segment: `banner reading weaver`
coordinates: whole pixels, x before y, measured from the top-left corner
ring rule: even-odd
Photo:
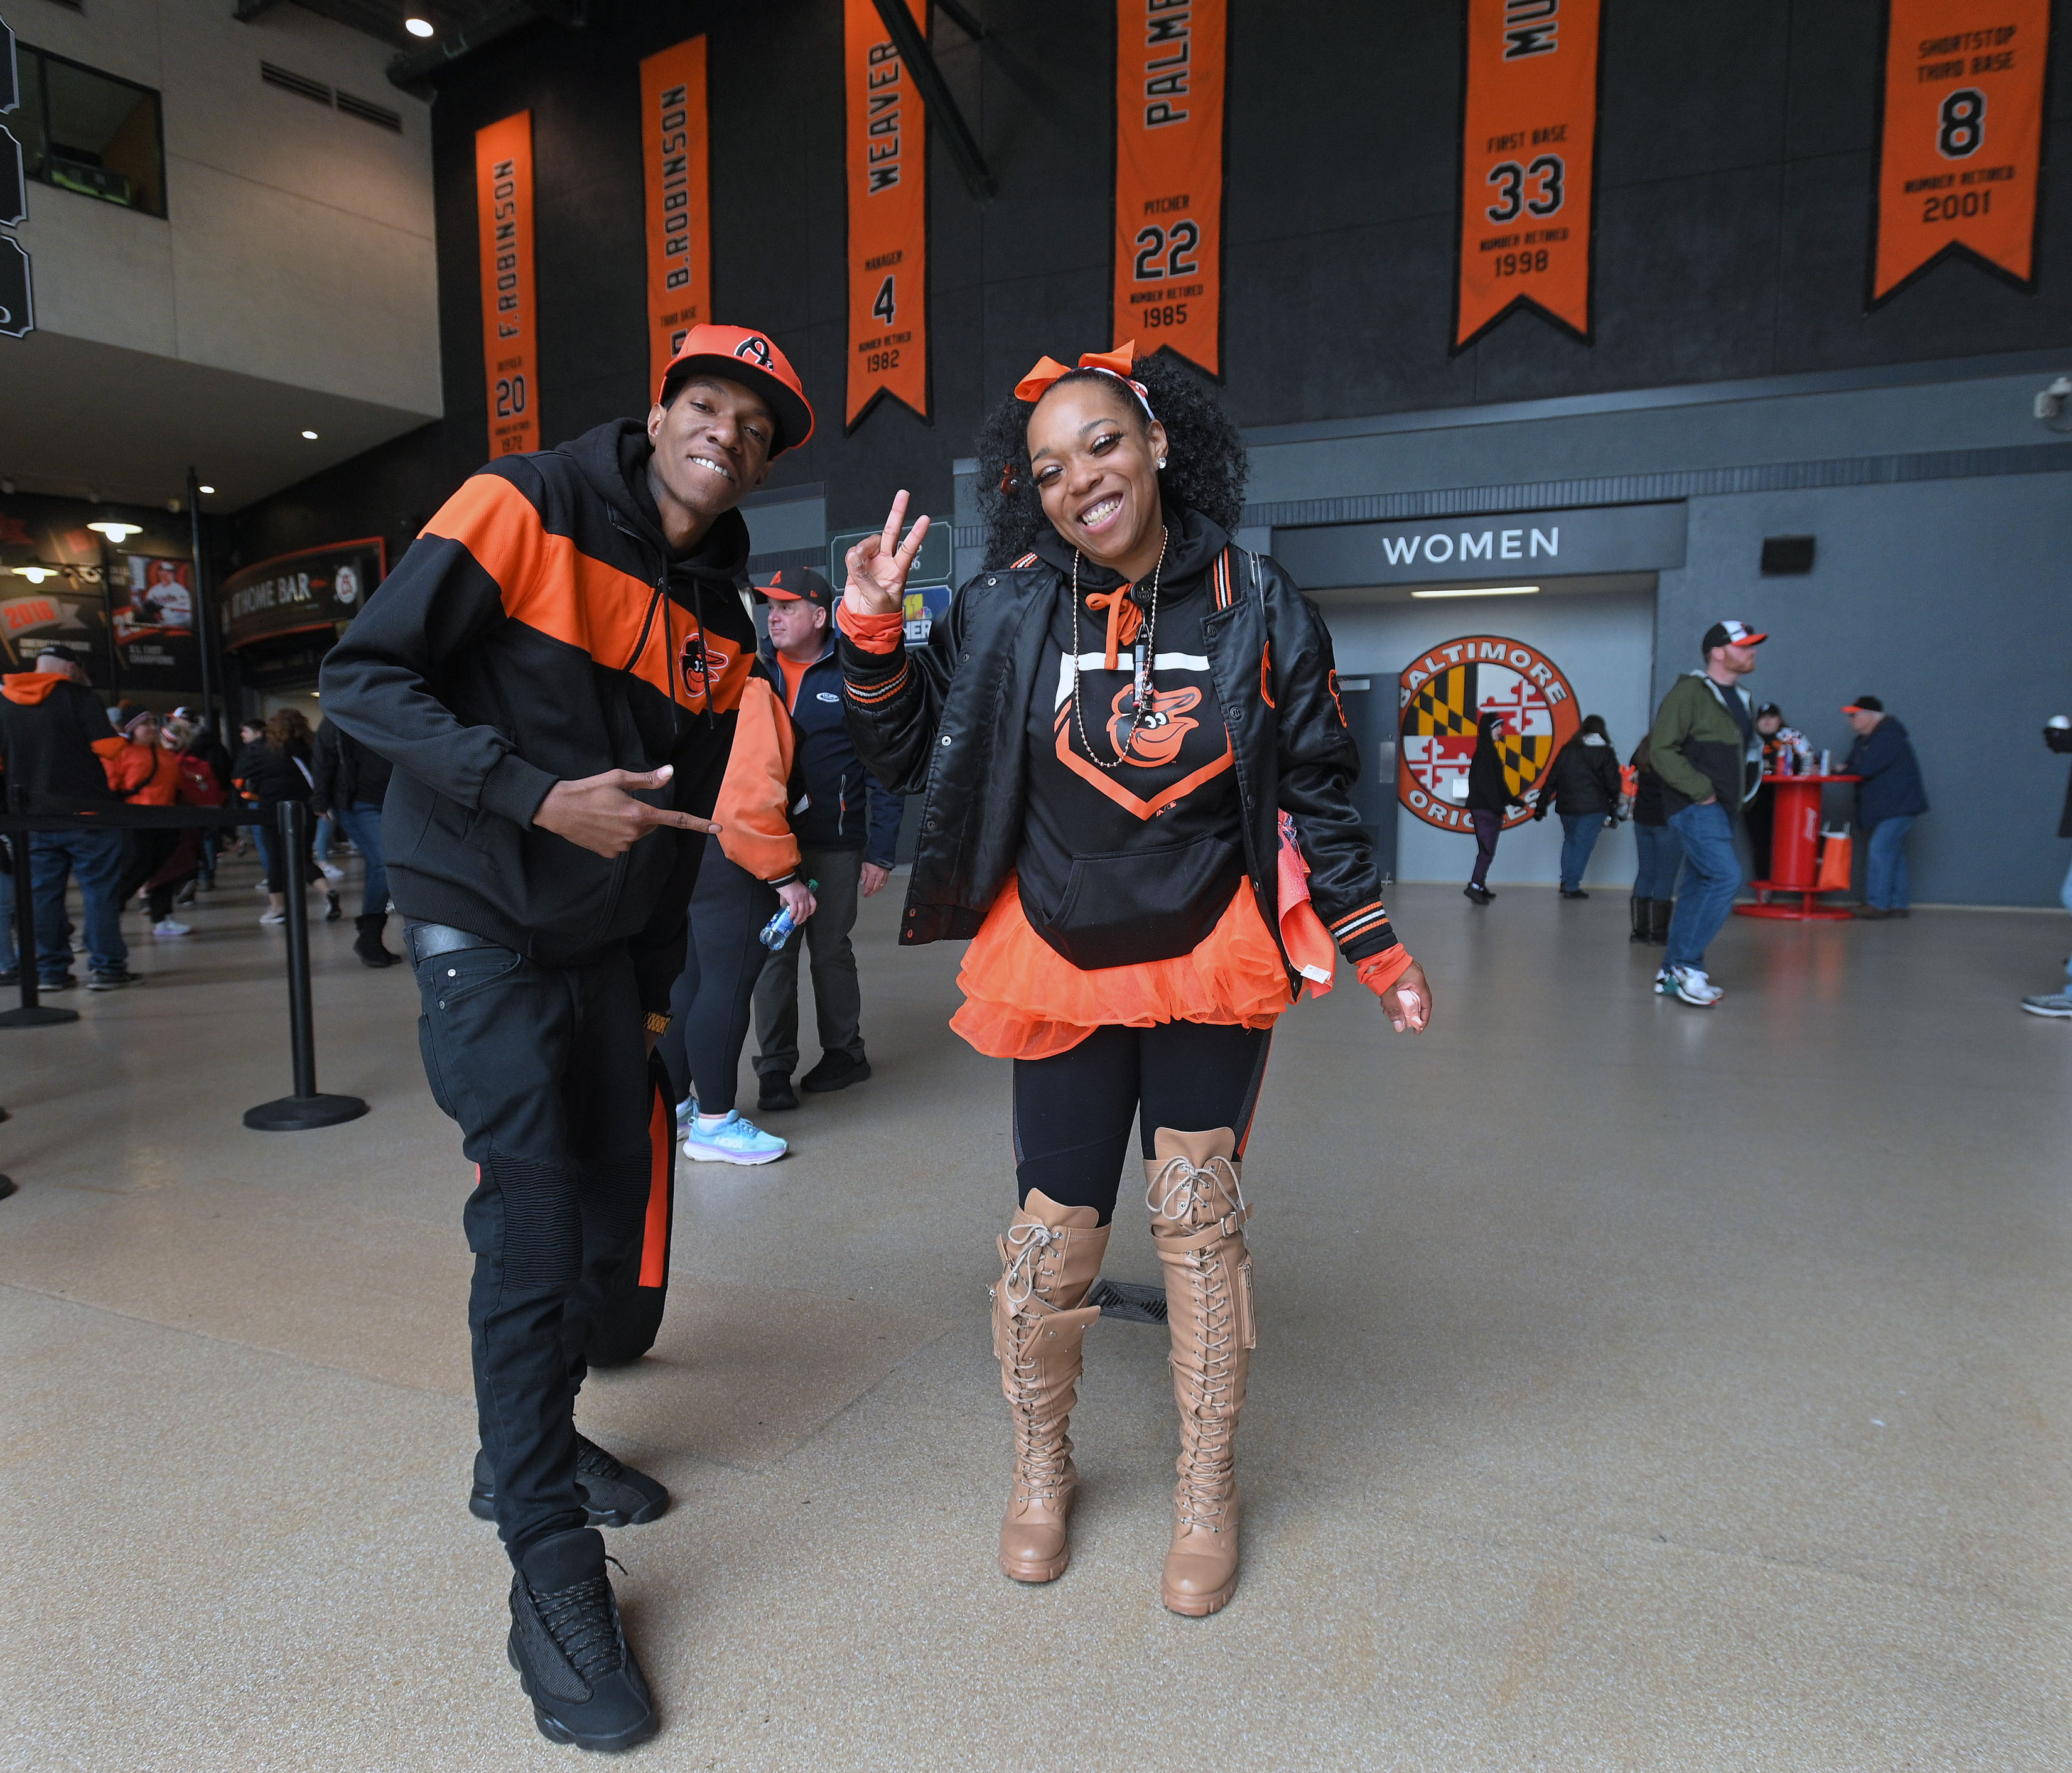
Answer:
[[[927,311],[927,130],[923,105],[872,0],[845,0],[844,68],[846,92],[849,356],[845,427],[853,429],[881,394],[899,400],[924,420],[929,416]],[[928,23],[926,0],[906,0],[917,26],[925,33]]]

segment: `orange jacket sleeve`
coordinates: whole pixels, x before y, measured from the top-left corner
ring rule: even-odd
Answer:
[[[779,880],[798,870],[801,854],[788,822],[788,795],[796,744],[791,722],[759,663],[743,687],[731,751],[713,817],[722,828],[718,843],[728,858],[761,880]]]

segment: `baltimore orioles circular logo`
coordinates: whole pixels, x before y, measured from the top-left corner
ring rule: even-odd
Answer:
[[[1581,726],[1572,689],[1562,671],[1537,649],[1509,637],[1478,635],[1449,640],[1423,652],[1400,675],[1398,793],[1400,803],[1420,820],[1444,830],[1471,829],[1466,801],[1480,715],[1494,711],[1503,718],[1496,733],[1509,792],[1536,803],[1536,788],[1552,759]],[[1531,817],[1531,804],[1506,812],[1506,828]]]

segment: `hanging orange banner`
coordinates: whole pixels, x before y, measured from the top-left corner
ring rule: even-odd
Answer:
[[[846,424],[852,430],[881,394],[898,399],[925,420],[929,415],[927,311],[927,134],[923,102],[872,0],[845,0],[845,75],[846,88],[849,352]],[[928,11],[926,0],[906,0],[918,29],[926,35]]]
[[[651,390],[659,387],[662,373],[692,327],[710,321],[709,208],[705,39],[700,35],[643,59],[640,64],[642,149],[645,189]]]
[[[1530,306],[1588,342],[1590,337],[1595,156],[1598,117],[1599,0],[1466,0],[1463,127],[1453,351],[1457,353],[1520,306]]]
[[[476,131],[476,149],[480,266],[485,369],[489,415],[489,453],[491,458],[538,450],[540,437],[536,395],[536,320],[533,268],[533,178],[532,118],[528,109]]]
[[[1947,255],[1963,255],[2027,289],[2033,280],[2051,0],[1889,0],[1868,306],[1874,306]]]
[[[1112,339],[1135,339],[1146,354],[1164,346],[1220,378],[1226,0],[1116,0],[1116,132],[1114,261],[1111,331]]]

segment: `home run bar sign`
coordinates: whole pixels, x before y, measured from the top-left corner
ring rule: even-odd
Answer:
[[[1599,57],[1599,0],[1467,0],[1465,17],[1463,126],[1453,351],[1457,353],[1520,306],[1530,306],[1588,342],[1591,331],[1591,286]]]
[[[1466,831],[1472,829],[1466,804],[1480,714],[1494,710],[1503,717],[1496,735],[1510,792],[1537,800],[1533,791],[1556,754],[1581,726],[1572,689],[1561,671],[1537,650],[1510,637],[1477,635],[1447,641],[1424,652],[1401,674],[1398,792],[1400,803],[1414,816],[1441,829]],[[1531,817],[1531,805],[1507,812],[1507,827]]]
[[[528,109],[478,130],[475,138],[484,359],[489,417],[490,457],[536,450],[540,446],[535,384],[536,345],[533,264],[533,181],[532,119]]]
[[[710,321],[709,218],[705,39],[700,35],[642,60],[640,69],[650,339],[650,387],[659,387],[664,371],[692,327]]]
[[[845,427],[853,430],[881,394],[899,400],[924,420],[929,416],[927,315],[927,137],[923,105],[872,0],[845,0],[845,77],[846,87],[849,351]],[[925,35],[928,14],[926,0],[906,0],[917,27]]]
[[[1116,142],[1112,338],[1135,338],[1147,354],[1164,346],[1220,377],[1226,0],[1116,0]]]
[[[2050,0],[1889,0],[1868,306],[1875,306],[1947,255],[1963,255],[2027,290],[2033,282]]]

